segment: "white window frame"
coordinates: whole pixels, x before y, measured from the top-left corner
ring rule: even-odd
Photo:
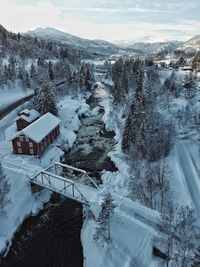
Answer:
[[[22,154],[22,148],[18,148],[18,153],[21,154]]]
[[[34,150],[31,148],[30,147],[29,152],[32,156],[34,154]]]
[[[17,147],[21,147],[21,142],[19,141],[17,141]]]
[[[27,137],[25,137],[25,141],[28,142],[29,142],[29,138]]]
[[[33,148],[33,142],[29,142],[29,148]]]
[[[19,141],[23,142],[24,141],[24,137],[22,136],[20,136],[19,139]]]

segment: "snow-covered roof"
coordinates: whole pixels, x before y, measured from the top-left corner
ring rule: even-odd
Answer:
[[[16,119],[16,121],[20,119],[22,119],[29,123],[30,123],[40,117],[41,114],[37,111],[33,109],[31,110],[26,109],[22,111],[21,111],[19,116]]]
[[[28,115],[30,114],[30,110],[29,109],[25,109],[21,111],[20,114],[21,115],[25,114]]]
[[[41,117],[31,124],[25,128],[12,138],[11,140],[15,139],[18,136],[22,135],[22,134],[28,137],[37,143],[41,142],[53,129],[59,125],[60,121],[59,119],[52,114],[51,113],[47,113]]]

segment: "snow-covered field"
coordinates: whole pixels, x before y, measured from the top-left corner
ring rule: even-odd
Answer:
[[[126,198],[121,197],[118,195],[114,195],[114,199],[117,206],[115,209],[110,221],[110,233],[111,241],[109,245],[96,242],[93,237],[95,233],[96,225],[95,221],[89,218],[85,219],[82,231],[82,239],[84,254],[84,267],[101,267],[103,266],[116,267],[154,267],[158,266],[162,262],[152,256],[152,240],[156,233],[150,222],[143,220],[145,216],[147,220],[151,218],[153,222],[158,221],[160,217],[158,213],[133,202]],[[100,200],[97,195],[96,199],[93,199],[94,203],[98,203]],[[91,210],[95,212],[93,205]]]
[[[7,89],[9,88],[1,89],[0,87],[0,109],[4,109],[5,108],[11,104],[23,98],[32,94],[33,92],[33,90],[29,89],[25,91],[25,90],[19,87],[15,87],[17,88],[13,88]]]

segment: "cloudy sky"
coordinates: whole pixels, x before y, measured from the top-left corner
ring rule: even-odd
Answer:
[[[200,34],[200,0],[0,0],[0,23],[6,28],[15,32],[24,32],[28,30],[32,30],[39,27],[52,27],[86,38],[94,39],[119,40],[133,39],[144,36],[152,36],[154,40],[171,40],[173,39],[184,40],[197,34]]]

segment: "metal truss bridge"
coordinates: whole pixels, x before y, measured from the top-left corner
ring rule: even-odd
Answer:
[[[44,170],[42,170],[37,174],[29,179],[31,183],[45,188],[79,202],[85,205],[89,206],[89,202],[92,197],[96,194],[99,188],[95,181],[90,177],[88,175],[86,171],[61,163],[56,162]]]

